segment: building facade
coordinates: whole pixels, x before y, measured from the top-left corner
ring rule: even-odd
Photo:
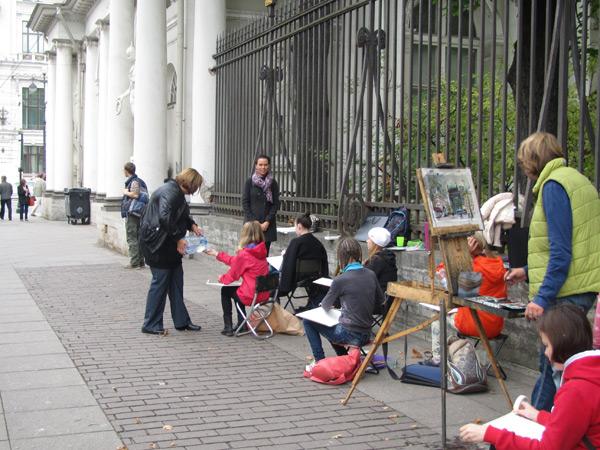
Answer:
[[[217,36],[266,12],[262,0],[205,0],[201,2],[185,0],[170,1],[158,0],[67,0],[53,5],[38,4],[31,15],[28,27],[45,36],[48,61],[47,72],[47,177],[48,199],[44,213],[47,218],[61,220],[65,218],[64,190],[73,187],[88,187],[92,193],[92,222],[96,224],[103,242],[120,250],[126,249],[124,226],[119,209],[124,180],[123,166],[128,160],[136,163],[138,175],[146,181],[151,191],[186,167],[194,167],[204,175],[206,190],[212,185],[214,169],[214,145],[215,77],[210,73]],[[203,196],[198,196],[193,202],[204,202]]]
[[[36,173],[45,171],[45,128],[46,44],[43,35],[30,29],[27,24],[32,11],[35,6],[35,1],[27,1],[5,0],[0,5],[0,175],[6,176],[9,182],[17,183],[20,175],[32,179]]]

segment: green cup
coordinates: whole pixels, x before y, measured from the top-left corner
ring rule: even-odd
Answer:
[[[401,247],[405,246],[404,245],[405,239],[403,236],[400,236],[396,237],[396,246]]]

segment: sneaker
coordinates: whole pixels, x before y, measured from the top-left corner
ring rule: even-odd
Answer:
[[[311,373],[313,369],[317,362],[313,359],[310,363],[305,366],[305,371]]]

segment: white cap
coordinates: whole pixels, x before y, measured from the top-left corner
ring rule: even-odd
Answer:
[[[385,247],[389,244],[391,240],[391,236],[389,231],[382,227],[374,227],[369,230],[368,234],[368,238],[376,245],[380,247]]]

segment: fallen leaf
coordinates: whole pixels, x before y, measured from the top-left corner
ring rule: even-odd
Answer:
[[[477,419],[473,420],[473,423],[477,424],[481,424],[483,422],[481,418],[475,418]]]
[[[331,437],[334,439],[338,439],[344,436],[342,435],[344,434],[337,434]]]
[[[173,441],[170,443],[170,447],[175,447],[177,445],[175,441]]]
[[[164,425],[163,428],[163,430],[170,431],[173,429],[173,426],[166,424],[168,425]]]
[[[412,426],[411,424],[411,429],[415,429],[419,426],[418,425],[414,424]]]
[[[385,406],[384,405],[383,410],[388,410],[389,408],[389,406]]]
[[[135,418],[134,421],[136,424],[140,424],[142,423],[140,419],[139,418]]]
[[[390,419],[394,419],[399,417],[399,415],[397,414],[391,414],[393,415],[389,415],[388,418]]]
[[[116,387],[112,387],[112,390],[115,392],[117,392],[117,388]]]
[[[117,450],[128,450],[128,447],[124,445],[121,446],[116,449]]]
[[[415,359],[416,358],[422,359],[423,357],[422,353],[414,348],[411,349],[412,355]]]
[[[156,443],[150,443],[149,446],[150,449],[154,449],[158,448]]]

